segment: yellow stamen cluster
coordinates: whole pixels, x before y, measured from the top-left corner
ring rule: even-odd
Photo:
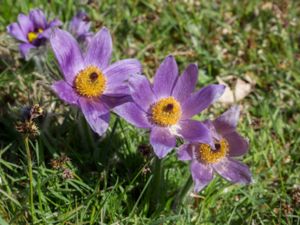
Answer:
[[[180,104],[179,103],[174,97],[168,97],[166,98],[162,98],[151,107],[151,118],[152,122],[158,125],[163,126],[169,126],[174,125],[178,122],[180,118],[182,113]]]
[[[74,83],[75,88],[78,94],[85,97],[98,97],[102,95],[106,87],[106,79],[102,72],[98,67],[94,66],[89,66],[79,72],[76,76]]]
[[[38,35],[43,32],[43,29],[38,29],[38,32],[29,32],[27,35],[27,37],[30,43],[31,43],[38,38]]]
[[[199,147],[197,154],[197,156],[198,160],[202,162],[207,164],[216,163],[227,155],[229,147],[228,142],[225,140],[227,139],[221,139],[219,142],[215,143],[216,150],[211,149],[210,145],[206,144],[200,144]]]

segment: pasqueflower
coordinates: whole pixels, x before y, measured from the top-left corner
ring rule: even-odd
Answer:
[[[62,72],[64,76],[64,80],[57,81],[51,87],[61,99],[70,104],[77,105],[82,111],[87,121],[93,130],[100,135],[104,134],[109,125],[110,109],[131,99],[127,95],[128,90],[127,86],[124,82],[130,74],[141,73],[141,65],[137,59],[127,59],[118,61],[110,65],[110,61],[112,52],[112,40],[108,29],[103,28],[93,36],[89,44],[86,52],[82,53],[76,41],[70,33],[58,29],[51,35],[50,40],[51,45]]]
[[[51,28],[59,26],[63,23],[57,19],[55,19],[50,22],[48,22],[42,10],[38,9],[35,9],[30,11],[28,16],[23,14],[22,13],[18,15],[18,23],[13,23],[7,26],[7,32],[12,36],[21,42],[23,42],[19,46],[20,52],[23,57],[26,58],[30,50],[31,49],[36,48],[44,44],[49,37],[51,30]]]
[[[90,23],[87,14],[84,12],[80,11],[74,16],[70,22],[69,26],[69,30],[71,34],[75,37],[77,41],[84,44],[88,44],[90,41],[94,33],[90,32],[91,21]]]
[[[115,108],[115,112],[121,116],[130,123],[140,128],[147,128],[151,130],[150,138],[150,142],[153,147],[154,151],[159,158],[163,157],[175,147],[176,143],[176,137],[180,137],[190,141],[198,141],[212,145],[213,141],[210,135],[208,128],[202,123],[191,118],[206,108],[222,95],[224,89],[224,85],[210,85],[194,93],[193,92],[197,82],[198,70],[197,66],[194,64],[189,65],[180,77],[178,71],[177,64],[173,56],[168,56],[159,67],[154,77],[154,81],[153,86],[146,77],[141,75],[133,76],[129,79],[129,87],[132,98],[134,102],[129,102],[121,106]]]
[[[232,183],[242,183],[247,184],[251,182],[251,173],[248,167],[244,164],[232,158],[234,157],[241,156],[247,152],[249,146],[248,141],[241,136],[236,130],[239,116],[239,108],[235,105],[214,121],[207,120],[205,123],[209,129],[214,139],[214,148],[213,148],[205,143],[199,142],[188,143],[181,146],[178,151],[178,158],[181,160],[191,160],[190,169],[193,180],[195,184],[194,188],[195,192],[198,192],[204,188],[213,178],[215,173],[217,173]]]

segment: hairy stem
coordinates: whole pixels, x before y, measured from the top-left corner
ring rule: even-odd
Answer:
[[[173,206],[174,207],[172,207],[174,211],[177,211],[178,209],[178,205],[182,203],[183,200],[187,194],[191,187],[193,183],[192,176],[190,175],[185,184],[181,189],[179,193],[177,195],[174,201]]]
[[[26,135],[24,139],[24,142],[27,156],[28,170],[30,185],[30,194],[29,198],[31,214],[33,222],[35,222],[34,202],[33,196],[34,192],[33,187],[33,179],[32,166],[31,155],[29,147],[29,139],[27,135]]]

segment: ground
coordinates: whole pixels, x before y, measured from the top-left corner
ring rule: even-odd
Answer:
[[[25,107],[39,103],[45,112],[43,118],[38,119],[39,134],[29,141],[33,165],[33,211],[36,224],[234,224],[300,224],[300,100],[300,32],[300,2],[295,0],[269,1],[250,0],[236,1],[141,1],[92,1],[52,0],[18,1],[2,0],[0,10],[0,192],[0,224],[32,224],[32,207],[28,199],[30,191],[26,152],[24,146],[24,138],[16,131],[16,124]],[[57,98],[48,86],[60,75],[50,49],[44,62],[36,58],[28,62],[21,60],[17,48],[17,42],[6,34],[6,26],[15,21],[20,12],[26,13],[33,8],[42,8],[50,18],[58,17],[65,23],[80,9],[84,9],[91,18],[93,32],[105,25],[112,33],[114,47],[113,60],[133,57],[139,59],[144,67],[144,74],[151,78],[159,64],[168,54],[174,54],[182,72],[189,63],[197,63],[199,67],[198,87],[211,83],[225,82],[233,88],[238,83],[245,84],[236,88],[241,92],[247,93],[234,96],[243,109],[238,129],[250,142],[250,151],[241,160],[249,166],[253,175],[253,183],[248,186],[231,184],[218,177],[202,192],[194,194],[191,186],[188,164],[177,160],[175,151],[168,157],[159,162],[152,154],[148,144],[148,133],[143,130],[138,130],[124,121],[113,117],[110,128],[105,137],[100,138],[91,131],[80,112]],[[214,118],[234,103],[217,102],[197,119]]]

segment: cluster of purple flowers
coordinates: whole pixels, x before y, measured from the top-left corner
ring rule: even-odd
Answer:
[[[177,148],[177,152],[179,160],[191,160],[190,169],[195,185],[194,191],[199,192],[213,179],[215,172],[233,183],[251,183],[251,174],[247,166],[233,159],[246,153],[248,149],[248,141],[239,134],[236,130],[239,117],[239,106],[233,106],[214,121],[207,120],[202,122],[191,118],[200,113],[212,104],[223,94],[225,87],[221,85],[212,84],[195,91],[198,78],[198,68],[196,64],[190,64],[180,76],[176,61],[172,55],[167,56],[157,70],[152,84],[142,73],[142,65],[137,59],[125,59],[110,64],[112,52],[112,39],[108,28],[103,28],[94,35],[90,30],[90,23],[86,14],[80,12],[72,20],[69,25],[69,32],[56,28],[62,24],[58,19],[48,23],[41,10],[32,10],[28,16],[20,14],[17,23],[10,24],[7,29],[9,33],[21,42],[20,49],[22,55],[26,56],[31,48],[40,47],[48,38],[65,79],[54,82],[51,89],[64,101],[80,108],[91,128],[101,136],[105,133],[109,126],[110,112],[114,112],[128,122],[139,128],[150,130],[150,142],[157,157],[163,159],[172,149],[176,149],[177,139],[185,142]]]
[[[29,16],[22,13],[18,15],[18,22],[13,23],[7,26],[7,31],[10,35],[16,39],[21,42],[19,48],[21,54],[23,58],[27,58],[29,54],[31,49],[37,48],[46,44],[46,42],[49,38],[53,28],[57,27],[62,26],[62,22],[57,19],[48,22],[45,15],[43,11],[39,9],[34,9],[29,12]],[[72,19],[69,24],[68,29],[77,40],[84,45],[87,45],[91,38],[93,34],[90,30],[90,24],[88,16],[83,12],[78,12]]]

